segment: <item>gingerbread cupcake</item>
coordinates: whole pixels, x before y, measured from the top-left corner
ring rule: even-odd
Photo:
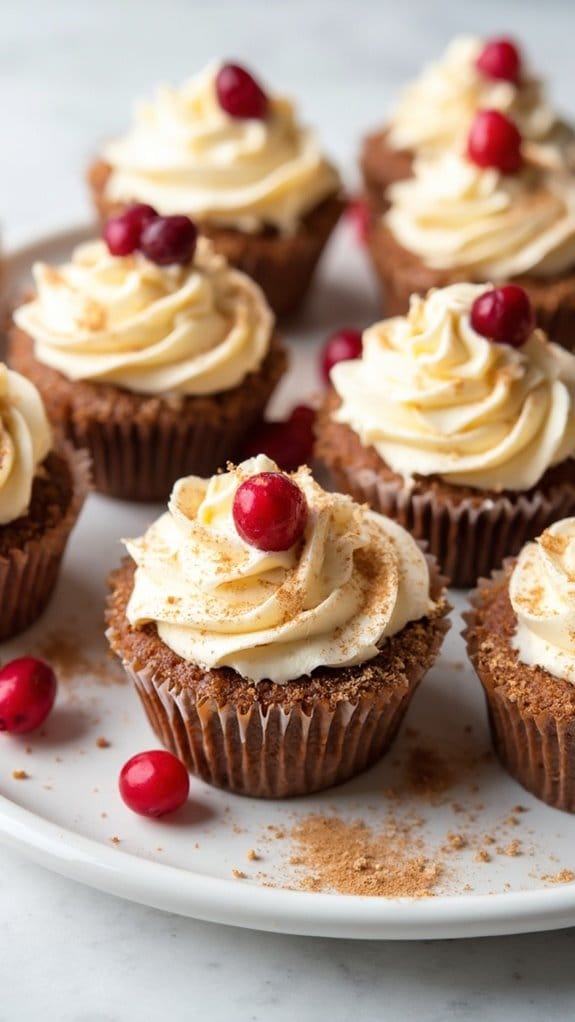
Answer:
[[[332,389],[328,395],[318,422],[317,454],[330,471],[335,487],[398,521],[419,538],[427,540],[442,569],[455,586],[470,586],[556,519],[575,512],[575,356],[547,340],[542,331],[533,328],[533,315],[526,294],[514,285],[494,289],[484,285],[460,284],[412,298],[408,315],[383,321],[364,332],[362,358],[338,363],[331,371]]]
[[[471,597],[472,609],[466,616],[467,626],[464,634],[471,659],[485,692],[494,745],[504,767],[527,789],[548,804],[575,813],[575,518],[568,518],[555,523],[521,550],[516,562],[509,562],[504,570],[481,582]]]
[[[39,393],[29,381],[0,363],[0,607],[0,641],[5,641],[30,626],[41,614],[50,600],[58,575],[67,540],[81,510],[89,485],[88,460],[84,453],[75,451],[68,445],[56,445]]]
[[[33,268],[37,294],[16,310],[8,344],[12,365],[33,380],[43,396],[51,422],[74,444],[91,452],[96,489],[104,493],[130,500],[166,500],[174,481],[185,472],[211,473],[232,457],[254,423],[258,421],[286,365],[286,355],[274,331],[274,318],[261,290],[251,279],[230,267],[205,238],[195,247],[195,230],[187,217],[151,217],[144,223],[135,248],[134,223],[143,212],[140,206],[107,226],[108,243],[97,241],[78,246],[68,263],[56,268],[40,263]],[[129,255],[112,254],[120,249],[131,248]]]
[[[430,287],[444,287],[458,281],[495,282],[511,281],[522,287],[529,295],[539,324],[554,341],[570,349],[575,348],[575,177],[557,147],[525,143],[513,122],[496,110],[484,110],[475,115],[464,150],[448,150],[436,158],[417,158],[411,179],[398,182],[388,189],[389,210],[372,221],[369,236],[370,255],[383,287],[387,315],[405,314],[412,293],[425,293]]]
[[[530,71],[520,50],[513,41],[503,38],[485,40],[463,35],[453,40],[440,60],[432,64],[405,89],[386,127],[375,132],[366,139],[361,153],[361,164],[369,206],[374,215],[386,209],[386,195],[389,185],[412,176],[415,158],[434,159],[450,150],[461,151],[477,111],[488,109],[499,111],[513,121],[526,141],[551,146],[568,156],[568,147],[573,144],[573,131],[560,120],[549,104],[542,81]]]
[[[291,101],[269,95],[243,67],[215,62],[179,88],[162,86],[152,101],[138,107],[132,127],[125,136],[104,146],[102,157],[91,168],[89,178],[94,201],[103,220],[134,202],[149,204],[163,214],[187,213],[199,223],[202,232],[211,238],[217,251],[259,283],[278,316],[293,311],[304,297],[317,262],[342,210],[339,175],[322,154],[313,133],[299,124]]]
[[[107,617],[109,642],[131,676],[157,737],[205,781],[238,793],[266,798],[306,794],[345,781],[378,760],[392,741],[415,689],[440,650],[448,607],[437,574],[412,538],[395,523],[354,504],[349,497],[324,492],[304,467],[289,475],[279,472],[274,462],[261,455],[208,480],[191,477],[177,482],[167,510],[140,539],[125,541],[131,557],[112,575]]]

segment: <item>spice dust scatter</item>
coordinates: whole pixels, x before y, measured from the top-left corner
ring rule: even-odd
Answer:
[[[77,634],[60,628],[43,636],[39,642],[35,644],[35,654],[50,663],[58,675],[59,680],[65,682],[89,675],[101,684],[125,684],[125,678],[116,661],[105,652],[99,657],[89,655],[78,646]]]
[[[426,856],[423,840],[418,832],[418,821],[399,823],[391,818],[380,832],[376,833],[361,820],[347,822],[337,817],[311,814],[296,822],[291,832],[294,853],[290,861],[297,869],[306,872],[299,878],[299,887],[308,891],[332,890],[341,894],[420,898],[432,896],[445,867],[441,863]]]

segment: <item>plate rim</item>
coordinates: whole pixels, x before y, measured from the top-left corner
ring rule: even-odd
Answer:
[[[440,895],[423,898],[392,898],[294,890],[265,886],[249,881],[214,877],[162,863],[102,843],[59,825],[0,794],[0,842],[61,875],[118,897],[200,920],[287,934],[341,938],[406,940],[458,938],[521,933],[575,925],[575,882],[558,887],[487,894]],[[96,225],[88,220],[70,223],[34,236],[32,232],[5,252],[6,276],[10,281],[19,262],[34,261],[40,249],[61,244],[73,244],[85,239]]]

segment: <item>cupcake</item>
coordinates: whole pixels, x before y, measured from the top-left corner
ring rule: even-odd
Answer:
[[[485,692],[494,745],[502,763],[512,776],[537,797],[555,808],[575,812],[575,573],[575,517],[555,522],[536,539],[523,547],[516,561],[507,563],[505,569],[482,581],[471,598],[472,608],[465,616],[468,625],[464,633],[470,657]]]
[[[508,39],[483,40],[467,36],[454,38],[441,59],[424,70],[420,77],[406,88],[386,127],[375,132],[365,140],[361,156],[361,163],[369,206],[375,214],[385,209],[387,189],[390,185],[411,176],[415,158],[437,158],[447,151],[462,149],[476,112],[486,109],[497,110],[513,120],[525,141],[558,147],[565,152],[573,139],[571,129],[561,122],[549,105],[542,82],[530,72],[518,47]]]
[[[176,483],[167,510],[141,538],[125,541],[130,555],[112,576],[107,615],[109,643],[134,683],[151,724],[161,741],[205,781],[237,793],[259,797],[283,797],[306,794],[347,780],[379,759],[392,741],[416,687],[437,656],[446,628],[447,605],[436,570],[403,528],[341,495],[324,492],[304,467],[289,475],[279,472],[275,463],[261,454],[208,480],[190,476]]]
[[[134,202],[150,204],[162,214],[187,213],[199,223],[202,232],[211,238],[217,251],[259,283],[277,315],[286,315],[299,305],[307,290],[316,264],[342,210],[339,175],[321,153],[313,133],[298,123],[292,103],[283,98],[269,96],[246,70],[238,66],[213,63],[179,88],[163,86],[152,101],[139,106],[127,135],[104,146],[102,157],[90,169],[89,180],[96,208],[104,219]]]
[[[52,423],[76,446],[90,450],[96,487],[102,493],[130,500],[166,500],[175,480],[185,472],[212,473],[233,455],[255,422],[259,420],[286,364],[286,355],[274,331],[273,315],[259,287],[247,276],[230,268],[207,239],[199,239],[196,250],[177,248],[178,232],[194,229],[185,217],[154,218],[140,236],[148,255],[136,248],[127,255],[114,255],[110,250],[133,244],[131,212],[125,221],[112,223],[108,244],[99,240],[76,247],[69,263],[55,268],[42,263],[34,265],[36,295],[16,310],[9,340],[10,362],[37,385]]]
[[[364,332],[362,357],[338,363],[331,371],[332,386],[319,417],[316,453],[328,469],[336,487],[400,522],[416,537],[427,541],[441,568],[455,586],[470,586],[556,519],[575,512],[575,356],[547,340],[542,331],[535,329],[527,296],[515,286],[497,288],[461,283],[412,298],[408,315],[379,322]]]
[[[39,393],[32,383],[0,362],[0,607],[0,641],[5,641],[27,628],[39,617],[48,603],[53,591],[68,538],[82,507],[88,488],[89,475],[86,456],[66,445],[56,445]]]
[[[388,188],[389,210],[372,221],[368,244],[373,263],[383,287],[387,315],[406,313],[411,293],[425,293],[430,287],[445,287],[458,281],[489,282],[512,281],[529,293],[538,323],[554,341],[570,349],[575,348],[575,176],[554,147],[524,143],[514,124],[494,109],[478,112],[470,130],[465,151],[447,150],[437,158],[416,158],[412,177]]]

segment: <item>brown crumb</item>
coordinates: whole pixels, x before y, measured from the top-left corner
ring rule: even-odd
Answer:
[[[575,872],[566,868],[564,868],[557,873],[544,875],[540,878],[545,882],[559,884],[572,883],[575,879]]]
[[[468,842],[466,837],[460,833],[449,832],[447,835],[447,843],[448,847],[454,850],[459,850],[467,846]]]
[[[111,836],[110,840],[112,844],[116,845],[120,844],[121,840],[118,836]]]
[[[521,849],[521,841],[515,839],[508,844],[508,845],[504,847],[502,851],[505,855],[510,857],[514,857],[518,856],[522,854]]]
[[[107,812],[103,811],[99,814],[102,819],[106,819],[108,815]]]
[[[475,861],[480,862],[484,862],[486,863],[491,861],[492,857],[488,852],[483,849],[479,849],[474,855]]]
[[[109,748],[111,743],[104,737],[99,737],[96,741],[96,746],[101,749]]]
[[[24,780],[29,779],[30,775],[26,771],[22,769],[17,769],[12,771],[12,778],[15,780]]]
[[[233,868],[231,872],[232,872],[232,876],[236,879],[246,879],[246,875],[242,870],[235,868]]]
[[[511,812],[514,814],[518,814],[525,813],[529,811],[527,807],[521,805],[517,805],[512,808]]]
[[[414,794],[420,797],[429,798],[442,793],[452,787],[455,782],[455,775],[452,767],[449,762],[434,749],[420,746],[413,749],[410,753],[406,768],[408,786]]]
[[[246,856],[249,861],[258,861],[260,858],[259,854],[253,849],[249,849]]]

